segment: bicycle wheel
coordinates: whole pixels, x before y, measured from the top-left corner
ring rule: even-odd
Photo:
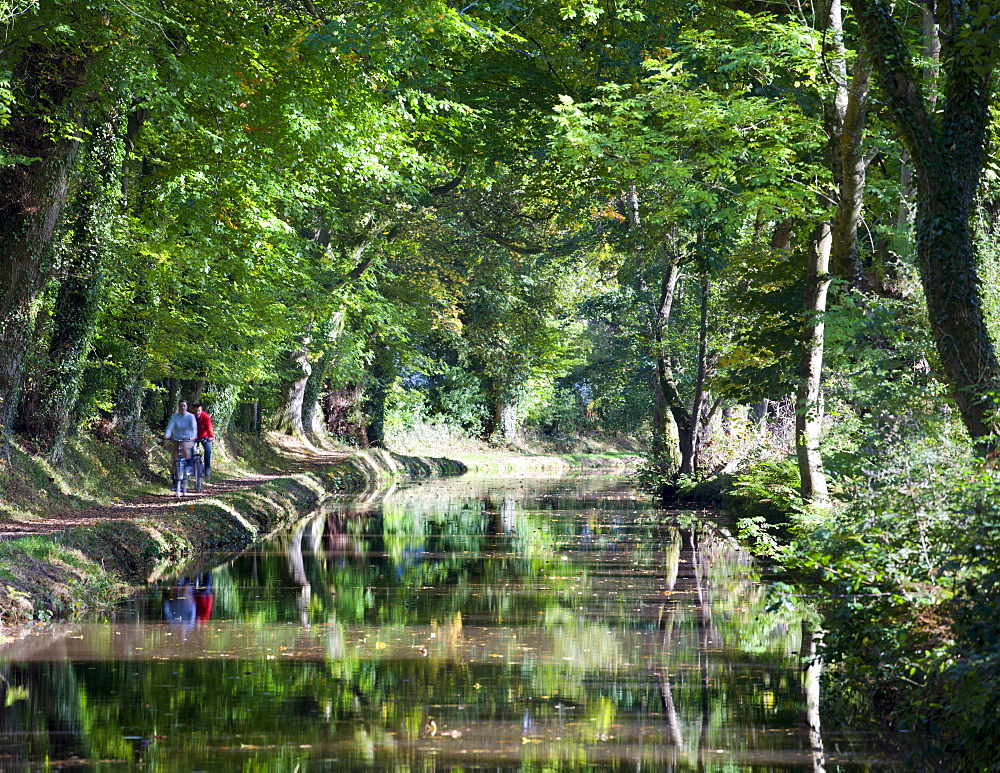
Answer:
[[[203,473],[204,469],[202,455],[196,455],[193,460],[193,472],[195,480],[195,492],[201,492],[203,487]]]

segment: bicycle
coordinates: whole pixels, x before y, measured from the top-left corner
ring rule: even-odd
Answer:
[[[179,445],[173,473],[174,488],[177,498],[188,494],[189,480],[194,479],[194,487],[196,492],[201,492],[203,488],[204,467],[202,446],[196,442],[191,449],[191,459],[184,459],[183,445]]]

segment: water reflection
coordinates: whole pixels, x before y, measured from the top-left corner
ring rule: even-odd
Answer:
[[[163,585],[162,592],[163,611],[165,620],[175,626],[184,641],[196,624],[203,624],[210,619],[214,598],[211,588],[212,576],[210,572],[205,572],[193,577],[181,576],[174,582]]]
[[[621,484],[594,481],[503,484],[453,480],[406,488],[360,507],[334,502],[256,550],[151,586],[104,623],[48,628],[6,645],[2,654],[2,770],[112,759],[152,770],[346,770],[354,768],[548,770],[846,770],[863,768],[858,738],[821,738],[814,634],[792,610],[770,608],[751,561],[707,516],[659,513]]]

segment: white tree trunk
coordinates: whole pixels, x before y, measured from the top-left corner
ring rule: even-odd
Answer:
[[[801,494],[806,501],[822,506],[828,504],[829,496],[819,448],[823,417],[821,386],[821,379],[824,351],[824,318],[830,281],[829,266],[832,232],[830,223],[821,223],[810,245],[805,295],[805,333],[796,400],[796,447],[801,483]]]

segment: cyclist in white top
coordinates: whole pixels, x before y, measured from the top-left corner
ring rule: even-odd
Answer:
[[[196,417],[187,410],[187,402],[183,400],[178,403],[178,410],[170,419],[164,435],[164,441],[171,441],[171,454],[173,475],[176,480],[177,474],[176,463],[179,447],[186,460],[190,460],[194,443],[198,433]]]

